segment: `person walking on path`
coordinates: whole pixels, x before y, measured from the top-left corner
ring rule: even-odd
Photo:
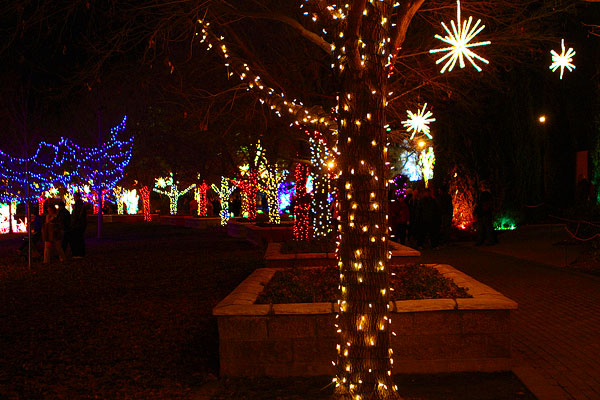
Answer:
[[[70,241],[73,258],[81,258],[85,256],[85,244],[84,235],[87,224],[87,213],[85,205],[81,199],[81,195],[78,192],[74,194],[75,201],[71,218],[71,224]]]
[[[71,216],[68,210],[66,209],[64,201],[60,201],[58,204],[58,209],[57,220],[60,225],[62,232],[63,230],[62,241],[61,246],[65,255],[70,242],[70,236],[71,224],[70,220]]]
[[[55,250],[61,262],[65,261],[65,256],[61,244],[62,236],[63,234],[60,221],[58,219],[58,212],[55,206],[49,206],[47,214],[46,212],[45,222],[42,229],[42,235],[44,243],[44,256],[43,263],[49,263],[52,257],[53,250]]]
[[[422,250],[428,237],[431,248],[437,249],[438,245],[438,240],[441,221],[440,211],[437,202],[432,196],[430,188],[425,188],[422,192],[419,200],[417,204],[417,247]]]
[[[407,228],[409,221],[410,215],[408,206],[403,195],[399,195],[401,196],[396,196],[391,200],[389,208],[390,210],[390,222],[392,229],[392,231],[395,236],[397,241],[401,244],[406,244],[406,240]]]
[[[474,212],[476,218],[477,234],[478,238],[476,244],[478,246],[485,244],[492,245],[498,243],[493,226],[493,197],[483,181],[480,185],[480,189]]]

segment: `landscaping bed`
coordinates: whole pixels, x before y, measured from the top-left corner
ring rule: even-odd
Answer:
[[[395,354],[393,373],[434,373],[468,371],[487,372],[511,369],[511,311],[517,308],[517,304],[496,291],[448,265],[430,265],[458,285],[467,289],[472,298],[456,298],[391,301],[393,335],[391,344]],[[337,308],[337,302],[266,304],[255,304],[256,298],[279,269],[266,268],[257,270],[214,308],[212,314],[218,317],[220,368],[223,376],[269,376],[274,377],[331,375],[335,372],[331,362],[336,359],[335,347],[339,338],[334,327]]]
[[[303,303],[318,302],[335,302],[339,297],[339,269],[332,267],[324,268],[287,269],[276,272],[259,295],[255,303],[260,304]],[[435,268],[421,264],[410,264],[400,267],[393,268],[390,283],[392,290],[390,295],[392,301],[399,300],[413,300],[451,298],[471,298],[466,289],[458,286],[450,279],[445,277]]]

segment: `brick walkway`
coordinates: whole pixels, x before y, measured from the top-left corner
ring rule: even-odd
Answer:
[[[564,249],[553,249],[549,247],[556,238],[552,235],[542,234],[537,238],[529,232],[524,234],[514,233],[497,247],[475,247],[471,245],[457,245],[444,248],[438,251],[424,251],[420,262],[429,263],[443,263],[452,265],[518,302],[519,308],[514,314],[513,346],[515,365],[514,371],[539,399],[600,399],[600,279],[560,270],[549,265],[560,265],[564,260],[556,261],[556,255],[551,251],[564,253]]]

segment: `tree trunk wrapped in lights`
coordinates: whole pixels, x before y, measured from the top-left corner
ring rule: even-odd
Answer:
[[[277,164],[271,166],[265,164],[265,168],[261,176],[263,188],[266,194],[269,213],[269,223],[274,224],[280,224],[280,222],[278,188],[287,176],[287,171],[279,169]]]
[[[315,138],[309,137],[311,160],[312,165],[315,172],[313,175],[313,197],[312,207],[313,211],[312,216],[313,235],[315,238],[328,236],[332,231],[332,211],[330,206],[329,197],[331,195],[332,189],[330,174],[330,169],[334,164],[332,155],[329,151],[326,143],[324,139],[319,137]]]
[[[196,186],[194,183],[182,191],[179,191],[178,186],[179,182],[174,180],[172,171],[169,176],[165,178],[157,178],[156,181],[154,191],[165,196],[169,197],[170,203],[170,215],[177,215],[178,204],[178,199]],[[167,191],[162,189],[166,188],[167,186],[171,188]]]
[[[240,176],[230,181],[242,191],[242,200],[243,202],[242,207],[243,211],[247,212],[247,218],[251,220],[256,219],[257,208],[256,203],[256,196],[259,190],[258,177],[258,169],[254,167],[248,167],[248,169],[243,171]]]
[[[196,188],[194,197],[197,202],[197,216],[207,216],[207,201],[208,203],[207,195],[207,191],[210,187],[204,180],[203,183]]]
[[[306,186],[309,174],[309,167],[303,163],[298,163],[295,168],[295,182],[296,190],[294,212],[295,218],[293,226],[293,240],[298,241],[305,241],[310,239],[309,222],[311,201],[310,200],[310,196],[307,192]]]
[[[212,185],[212,189],[216,192],[220,199],[221,205],[220,218],[221,216],[221,225],[226,226],[228,222],[229,218],[229,199],[231,195],[235,189],[235,186],[229,186],[229,180],[225,177],[221,177],[221,186],[219,187],[214,184]]]
[[[150,195],[150,191],[148,187],[147,186],[143,186],[140,190],[140,195],[141,193],[142,198],[144,217],[144,221],[149,222],[151,222],[152,218],[151,219],[150,201],[149,197]]]
[[[335,52],[341,88],[338,99],[339,127],[338,155],[339,174],[338,179],[339,231],[338,263],[340,268],[341,295],[338,327],[339,337],[336,385],[341,395],[355,400],[392,398],[397,395],[390,376],[393,362],[390,339],[388,223],[387,206],[388,177],[385,121],[388,51],[389,28],[392,8],[392,1],[371,2],[354,0],[346,13],[346,22],[339,34]]]

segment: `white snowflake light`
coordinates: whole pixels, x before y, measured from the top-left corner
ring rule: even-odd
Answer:
[[[406,127],[408,132],[412,132],[410,139],[413,139],[416,133],[420,132],[424,134],[431,139],[429,123],[435,121],[436,119],[431,117],[433,116],[432,112],[428,110],[426,112],[427,103],[425,103],[422,109],[418,110],[416,114],[409,110],[407,112],[409,119],[401,122],[404,127]]]
[[[474,58],[489,65],[489,61],[473,52],[470,48],[492,44],[489,41],[470,43],[472,39],[484,29],[485,25],[478,26],[481,22],[480,18],[471,28],[473,17],[471,16],[465,21],[461,21],[461,16],[460,1],[457,2],[457,23],[451,22],[452,32],[442,21],[442,26],[448,34],[444,37],[436,34],[434,37],[450,45],[450,47],[430,50],[430,53],[449,52],[435,62],[438,64],[446,60],[446,62],[440,72],[443,73],[447,70],[452,71],[458,59],[460,68],[465,68],[465,58],[475,67],[478,72],[481,72],[481,68],[475,63]]]
[[[566,67],[569,71],[569,72],[576,68],[574,64],[572,64],[572,58],[576,53],[573,48],[569,48],[565,53],[565,48],[564,39],[561,39],[561,45],[562,51],[560,55],[552,49],[551,51],[552,59],[552,63],[549,68],[554,72],[560,67],[560,79],[562,79],[564,70]]]

